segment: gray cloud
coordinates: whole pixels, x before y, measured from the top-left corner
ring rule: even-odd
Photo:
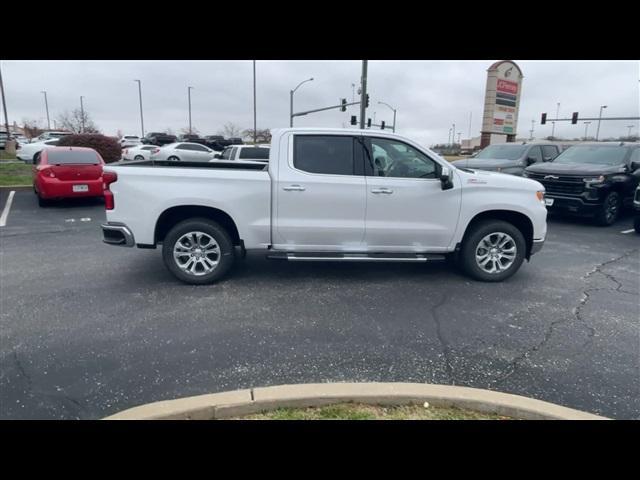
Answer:
[[[249,129],[253,124],[253,106],[252,61],[4,61],[2,65],[10,123],[24,118],[46,120],[42,90],[47,90],[52,120],[63,111],[79,107],[79,96],[83,95],[86,108],[103,131],[112,135],[119,129],[126,133],[138,133],[140,129],[137,85],[133,80],[142,79],[145,131],[172,129],[177,131],[188,125],[187,87],[192,86],[193,125],[203,134],[214,134],[228,121]],[[398,132],[426,144],[446,141],[451,123],[466,138],[469,132],[469,116],[472,111],[471,135],[478,136],[480,128],[487,68],[494,61],[369,61],[369,89],[371,100],[368,116],[391,123],[392,111],[376,102],[384,101],[398,108]],[[551,125],[538,126],[541,111],[555,116],[556,103],[561,102],[560,115],[567,117],[575,110],[583,117],[597,116],[600,105],[609,105],[604,116],[638,116],[640,111],[639,83],[640,61],[518,61],[524,74],[523,93],[518,124],[518,136],[528,136],[532,119],[536,121],[535,136],[540,138],[551,134]],[[302,86],[295,94],[295,110],[306,110],[338,103],[341,97],[352,98],[352,83],[359,84],[361,61],[257,61],[258,128],[273,128],[288,126],[289,90],[305,79],[314,76],[315,80]],[[295,124],[300,126],[349,127],[349,116],[359,114],[355,105],[346,112],[330,111],[297,118]],[[638,133],[638,121],[617,121],[602,123],[601,137],[616,136],[627,133],[626,125],[634,124],[634,132]],[[561,136],[576,137],[584,134],[584,125],[557,124],[556,133]],[[595,134],[595,124],[591,124],[590,132]]]

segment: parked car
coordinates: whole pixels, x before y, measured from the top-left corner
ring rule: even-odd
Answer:
[[[234,146],[227,147],[221,154],[215,154],[214,160],[210,161],[226,160],[229,161],[244,160],[268,162],[269,158],[270,147],[263,145],[240,145]]]
[[[49,131],[43,133],[38,137],[37,138],[38,141],[45,141],[51,139],[56,139],[65,136],[74,134],[72,132],[58,131]]]
[[[154,145],[161,146],[177,142],[177,136],[158,132],[153,132],[148,134],[140,140],[144,144],[149,144]]]
[[[32,170],[34,191],[41,207],[48,205],[49,201],[53,199],[83,197],[103,197],[102,174],[104,161],[98,152],[90,148],[80,147],[47,147],[38,154]]]
[[[290,128],[273,131],[270,162],[213,162],[196,166],[177,163],[106,165],[104,174],[106,221],[102,226],[104,243],[131,247],[154,248],[161,243],[165,265],[174,276],[189,284],[213,283],[231,269],[237,250],[263,252],[267,257],[291,261],[378,261],[425,262],[444,260],[450,253],[472,277],[484,281],[501,281],[513,275],[528,258],[542,248],[547,231],[543,187],[537,181],[509,175],[455,168],[442,157],[410,140],[392,133],[364,130]],[[372,150],[383,151],[392,161],[381,170],[372,159]]]
[[[152,145],[145,145],[141,144],[139,145],[123,149],[122,154],[122,160],[149,160],[150,158],[151,151],[158,149],[159,147]]]
[[[489,171],[493,171],[521,176],[527,166],[540,162],[541,163],[551,161],[557,157],[561,150],[561,146],[550,143],[535,143],[523,144],[507,143],[505,144],[497,144],[491,145],[485,148],[471,158],[455,161],[454,165],[467,168]]]
[[[640,233],[640,186],[637,186],[635,192],[634,201],[633,201],[635,213],[634,220],[634,228],[636,232],[636,233]]]
[[[26,144],[18,144],[16,152],[16,157],[21,160],[25,162],[30,164],[35,162],[36,155],[46,148],[56,146],[59,140],[58,138],[54,138],[46,141],[38,141]]]
[[[212,149],[217,151],[221,151],[225,148],[230,145],[229,141],[224,138],[224,136],[218,135],[208,135],[204,137],[206,144],[206,146]]]
[[[133,135],[124,135],[120,140],[120,144],[122,148],[132,147],[138,145],[142,144],[140,137]]]
[[[178,142],[170,144],[151,150],[150,159],[156,161],[180,161],[207,162],[215,157],[216,152],[209,148],[200,144],[185,142]]]
[[[597,142],[571,146],[551,162],[533,165],[525,169],[525,176],[538,181],[544,185],[546,190],[546,204],[549,212],[594,217],[596,223],[606,226],[612,224],[616,221],[623,206],[631,206],[634,192],[640,181],[640,144],[619,142]]]
[[[227,140],[229,141],[229,145],[240,145],[244,144],[242,138],[236,137],[231,137]]]
[[[0,130],[0,149],[5,149],[6,145],[6,141],[7,141],[9,136],[6,130]]]

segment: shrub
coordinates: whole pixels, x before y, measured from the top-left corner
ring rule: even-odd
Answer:
[[[58,141],[57,146],[64,146],[87,147],[96,150],[102,157],[106,164],[119,161],[121,159],[122,153],[121,147],[117,139],[99,134],[76,134],[74,135],[68,135],[63,137]]]

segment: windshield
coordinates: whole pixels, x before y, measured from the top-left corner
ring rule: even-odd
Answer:
[[[553,160],[553,163],[568,164],[589,164],[612,165],[618,165],[623,163],[628,150],[628,148],[623,146],[615,146],[584,145],[580,146],[572,146],[566,150]]]
[[[527,147],[526,145],[493,145],[488,147],[487,147],[475,156],[476,159],[495,159],[516,160],[522,157]]]

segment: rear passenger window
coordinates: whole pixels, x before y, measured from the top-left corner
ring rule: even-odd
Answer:
[[[547,146],[542,146],[543,152],[543,157],[545,161],[548,160],[553,160],[558,154],[558,150],[556,146],[546,145]]]
[[[349,136],[297,135],[294,138],[294,155],[293,162],[295,168],[306,172],[322,174],[347,175],[354,175],[353,144],[353,137]]]

